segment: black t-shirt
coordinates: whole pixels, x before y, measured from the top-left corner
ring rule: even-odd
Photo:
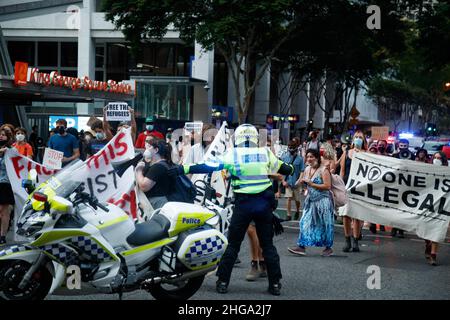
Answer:
[[[104,148],[107,143],[108,145],[109,140],[108,139],[100,140],[96,139],[92,139],[88,144],[86,148],[86,154],[87,154],[91,156],[95,154],[99,151]]]
[[[173,188],[175,182],[173,178],[168,177],[168,165],[166,161],[162,161],[146,167],[144,170],[144,176],[149,179],[157,183],[150,190],[145,193],[148,198],[152,197],[161,196],[167,196],[172,192]]]

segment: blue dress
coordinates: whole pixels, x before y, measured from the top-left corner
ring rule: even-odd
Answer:
[[[333,244],[334,232],[334,206],[331,194],[329,190],[318,190],[309,186],[308,187],[308,194],[305,200],[302,218],[300,221],[300,233],[298,241],[299,246],[305,246],[327,247],[331,248]],[[318,184],[324,184],[320,175],[313,179],[313,183]]]

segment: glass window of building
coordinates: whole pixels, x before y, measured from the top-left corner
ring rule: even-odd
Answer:
[[[31,66],[35,66],[35,42],[27,41],[8,41],[8,51],[10,56],[11,62],[14,66],[15,61],[27,62]]]
[[[62,42],[61,45],[61,67],[77,67],[78,51],[78,46],[76,42]]]
[[[58,65],[58,42],[37,42],[38,48],[38,60],[37,65],[41,67],[45,66],[48,67],[57,67]]]
[[[113,80],[117,81],[121,81],[128,78],[128,70],[127,68],[128,64],[127,59],[128,61],[128,51],[129,47],[125,44],[120,43],[116,44],[108,44],[107,49],[107,78]]]

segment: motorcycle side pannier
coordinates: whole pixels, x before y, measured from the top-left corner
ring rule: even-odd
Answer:
[[[198,228],[181,233],[175,245],[175,251],[179,260],[188,268],[192,270],[198,270],[218,264],[228,244],[226,237],[223,234],[209,226],[203,226]]]

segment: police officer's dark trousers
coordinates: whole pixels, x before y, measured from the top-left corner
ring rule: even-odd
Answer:
[[[274,201],[274,194],[271,187],[258,194],[243,194],[235,193],[236,198],[234,211],[231,220],[228,233],[228,246],[220,262],[217,274],[219,281],[229,283],[233,267],[239,253],[241,244],[245,236],[249,225],[252,220],[255,222],[256,229],[260,244],[267,268],[269,284],[278,283],[282,277],[280,267],[280,261],[279,256],[273,242],[273,220],[272,208]]]

